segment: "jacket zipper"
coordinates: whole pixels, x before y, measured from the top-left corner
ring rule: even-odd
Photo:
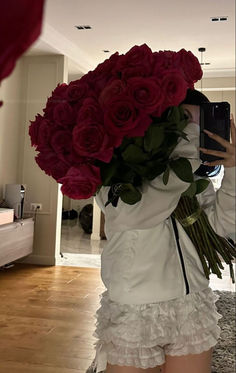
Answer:
[[[174,218],[171,215],[172,224],[174,229],[175,237],[179,254],[181,262],[182,269],[185,283],[186,290],[186,294],[189,294],[189,284],[187,278],[185,266],[180,244],[179,239],[178,229]]]

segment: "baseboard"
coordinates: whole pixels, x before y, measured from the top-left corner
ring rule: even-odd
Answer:
[[[92,233],[90,237],[91,240],[99,240],[100,242],[101,238],[100,235],[96,233]]]
[[[31,255],[30,255],[26,257],[17,261],[19,263],[35,264],[39,265],[43,265],[48,266],[46,265],[55,266],[56,264],[56,258],[51,256],[32,255]]]

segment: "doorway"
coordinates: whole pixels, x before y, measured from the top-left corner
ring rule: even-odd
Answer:
[[[100,268],[101,256],[105,241],[103,232],[101,232],[101,214],[100,210],[97,210],[97,206],[93,197],[83,200],[75,200],[63,195],[62,200],[61,238],[60,251],[61,259],[59,264],[64,265],[86,267]]]

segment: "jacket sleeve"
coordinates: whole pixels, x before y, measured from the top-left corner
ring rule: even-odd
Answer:
[[[110,187],[102,187],[100,191],[95,198],[99,206],[105,215],[106,220],[109,220],[109,226],[112,226],[115,231],[121,231],[133,229],[147,229],[155,226],[167,219],[176,207],[182,192],[186,190],[189,186],[189,183],[184,182],[177,177],[173,171],[170,171],[169,181],[167,185],[164,185],[161,175],[149,182],[144,184],[140,190],[142,193],[142,200],[133,205],[128,205],[120,199],[119,200],[116,208],[110,204],[105,208],[105,204],[107,200],[108,192]],[[193,123],[189,123],[184,132],[188,135],[189,142],[183,139],[182,138],[172,153],[172,158],[185,157],[189,159],[194,172],[200,165],[200,162],[198,149],[199,143],[199,127]]]
[[[199,196],[199,202],[202,206],[208,217],[208,219],[215,232],[221,236],[226,237],[235,233],[235,194],[236,196],[235,187],[235,174],[236,166],[231,168],[224,168],[224,175],[222,181],[221,186],[215,193],[213,199],[207,196],[207,189],[206,191],[206,195]]]

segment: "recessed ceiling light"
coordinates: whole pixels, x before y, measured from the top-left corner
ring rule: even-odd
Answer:
[[[92,27],[88,25],[78,25],[80,26],[75,26],[78,30],[91,29],[92,29]]]
[[[228,21],[228,16],[218,16],[214,17],[211,17],[211,21],[213,22]]]

